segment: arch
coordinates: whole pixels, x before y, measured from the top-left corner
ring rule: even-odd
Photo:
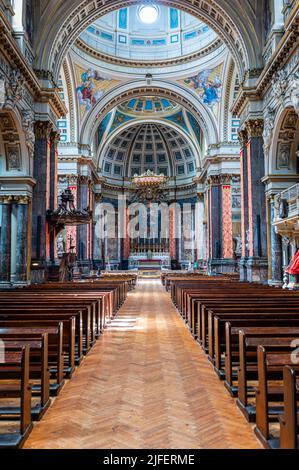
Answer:
[[[261,42],[261,34],[253,24],[258,18],[263,2],[259,2],[254,8],[249,0],[237,6],[235,0],[212,0],[208,2],[201,0],[159,0],[158,3],[180,9],[194,16],[204,22],[214,30],[228,47],[233,55],[240,77],[244,76],[245,72],[250,69],[257,69],[261,67],[262,61],[259,51]],[[41,17],[36,37],[36,69],[50,71],[55,81],[57,80],[62,62],[70,47],[84,30],[97,19],[106,14],[116,10],[120,7],[118,0],[111,0],[107,2],[103,0],[50,0]],[[140,4],[139,0],[123,0],[122,7]],[[240,14],[239,8],[242,8],[242,14]]]
[[[292,107],[284,108],[281,106],[276,116],[273,133],[273,140],[270,149],[268,162],[266,162],[266,169],[268,170],[268,174],[273,175],[275,174],[280,175],[295,175],[298,173],[297,164],[297,157],[299,141],[299,118]]]
[[[27,176],[31,174],[31,164],[28,150],[22,125],[21,117],[17,111],[3,110],[0,113],[0,155],[4,155],[1,163],[0,161],[0,174],[2,178],[9,177]]]
[[[148,118],[140,120],[135,120],[128,122],[121,126],[113,132],[111,134],[106,141],[104,145],[100,145],[97,150],[96,161],[96,167],[100,168],[103,162],[105,157],[106,151],[113,140],[120,134],[125,130],[131,127],[140,126],[147,123],[152,124],[160,124],[164,126],[175,130],[185,138],[192,149],[197,169],[201,166],[200,156],[201,157],[199,148],[196,147],[189,134],[181,128],[177,126],[171,122],[167,122],[162,119]]]
[[[186,109],[197,118],[202,129],[207,143],[207,145],[214,144],[218,142],[219,137],[215,118],[209,110],[202,104],[197,96],[190,90],[188,90],[179,85],[162,82],[152,82],[151,86],[145,85],[144,81],[136,81],[136,82],[124,84],[115,88],[105,95],[86,116],[81,129],[80,140],[82,144],[88,145],[93,141],[93,137],[99,124],[108,112],[123,102],[135,97],[146,96],[162,96],[176,102]]]

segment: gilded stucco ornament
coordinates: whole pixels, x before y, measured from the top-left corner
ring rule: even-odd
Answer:
[[[299,69],[292,75],[291,80],[291,101],[297,115],[299,115]]]
[[[22,112],[22,122],[23,128],[25,135],[25,139],[29,154],[32,157],[34,153],[35,138],[34,129],[34,114],[32,110],[26,110]]]
[[[0,72],[0,88],[1,90],[0,109],[13,110],[18,102],[22,99],[24,91],[24,78],[19,70],[11,69],[9,76],[7,76]]]
[[[265,154],[267,154],[270,148],[273,134],[274,125],[275,113],[274,109],[273,109],[269,107],[266,111],[264,122],[263,136],[264,144],[264,150]]]

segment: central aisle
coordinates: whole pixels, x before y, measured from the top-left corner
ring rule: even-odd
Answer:
[[[117,318],[101,338],[57,399],[41,422],[37,423],[24,448],[79,448],[132,449],[168,448],[172,449],[193,448],[260,448],[250,426],[245,421],[232,398],[228,395],[199,346],[192,338],[159,280],[142,280],[134,292],[130,293]]]

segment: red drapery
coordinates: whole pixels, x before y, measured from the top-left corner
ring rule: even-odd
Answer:
[[[299,249],[296,254],[294,256],[289,266],[286,271],[289,274],[294,275],[298,275],[299,273]]]

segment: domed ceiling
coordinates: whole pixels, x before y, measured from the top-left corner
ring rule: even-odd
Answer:
[[[154,60],[158,61],[168,59],[180,58],[199,51],[217,39],[217,35],[206,25],[192,16],[177,9],[154,4],[141,5],[122,8],[99,19],[81,34],[80,40],[94,50],[110,56],[141,61]]]
[[[102,173],[104,177],[121,180],[125,177],[132,178],[135,174],[139,175],[148,170],[171,177],[176,177],[177,184],[184,183],[194,177],[196,173],[196,164],[193,150],[187,140],[182,134],[168,126],[160,124],[147,123],[130,127],[125,130],[114,138],[108,146],[105,151],[102,168]]]

